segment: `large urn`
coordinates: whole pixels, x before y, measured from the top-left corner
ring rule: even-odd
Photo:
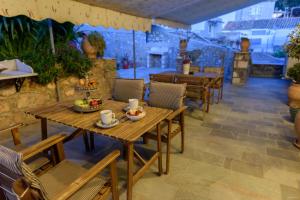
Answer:
[[[250,42],[248,38],[242,38],[241,41],[241,45],[240,43],[241,47],[241,52],[249,52]]]
[[[300,84],[298,84],[294,82],[295,83],[292,83],[288,89],[288,105],[293,108],[300,108]]]
[[[97,55],[97,51],[96,50],[90,43],[87,37],[88,36],[84,36],[82,42],[82,48],[84,52],[88,57],[88,58],[92,59],[96,59]]]

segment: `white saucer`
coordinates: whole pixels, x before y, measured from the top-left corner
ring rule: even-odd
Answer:
[[[126,112],[130,110],[130,109],[129,105],[128,105],[124,107],[123,110],[124,111]],[[138,106],[139,111],[140,110],[143,110],[143,107],[142,106]]]
[[[101,120],[99,120],[99,121],[95,123],[97,127],[104,128],[104,129],[111,128],[119,124],[119,120],[118,119],[114,119],[114,121],[110,124],[103,124]]]

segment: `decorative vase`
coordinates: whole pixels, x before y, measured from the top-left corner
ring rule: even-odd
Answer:
[[[88,40],[87,36],[84,36],[82,42],[82,48],[85,53],[88,57],[88,58],[92,59],[96,59],[97,57],[97,53],[96,49],[92,46]]]
[[[242,38],[241,41],[241,45],[240,43],[241,47],[241,52],[249,52],[250,42],[248,38]]]
[[[186,63],[188,64],[183,64],[183,74],[189,74],[190,68],[190,63]]]
[[[292,83],[288,89],[288,105],[291,107],[296,108],[300,108],[300,84],[294,83]]]

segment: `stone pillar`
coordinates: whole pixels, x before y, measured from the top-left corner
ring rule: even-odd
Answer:
[[[232,84],[241,85],[245,84],[247,81],[249,75],[250,61],[250,53],[246,52],[236,52],[234,56],[234,62],[232,80]]]

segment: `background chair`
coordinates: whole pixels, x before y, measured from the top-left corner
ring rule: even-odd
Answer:
[[[176,75],[175,79],[175,83],[180,84],[186,83],[187,84],[186,91],[186,97],[192,100],[199,101],[201,101],[200,107],[202,107],[203,112],[209,112],[210,93],[210,89],[211,83],[208,78],[203,77],[199,77],[187,75]]]
[[[110,154],[100,161],[94,166],[88,170],[68,160],[65,160],[63,145],[64,135],[55,135],[18,153],[3,146],[0,146],[0,176],[1,180],[0,187],[0,199],[13,199],[30,200],[43,199],[60,200],[67,199],[78,200],[107,199],[111,191],[113,200],[118,200],[117,176],[116,167],[116,160],[120,153],[119,151],[115,151]],[[50,148],[55,153],[58,164],[46,172],[37,177],[23,161],[43,151],[48,151]],[[110,167],[110,175],[111,181],[108,181],[98,174],[109,165]]]
[[[151,74],[149,75],[150,77],[150,81],[162,82],[169,83],[174,83],[175,77],[175,75],[173,74]]]
[[[220,75],[220,77],[216,80],[213,82],[212,87],[213,90],[218,90],[218,98],[216,103],[219,103],[220,99],[224,98],[223,97],[223,93],[224,79],[224,68],[222,67],[204,67],[204,72],[207,73],[216,73]],[[214,92],[212,96],[212,100],[214,103]]]
[[[181,153],[185,152],[184,151],[184,112],[187,107],[183,105],[183,101],[186,91],[186,84],[172,84],[168,83],[150,82],[150,92],[148,104],[151,106],[165,108],[173,110],[173,111],[167,118],[164,123],[161,124],[162,132],[162,142],[167,143],[166,166],[166,174],[168,174],[170,166],[170,149],[171,141],[176,135],[181,134]],[[155,131],[151,131],[145,135],[144,139],[152,139],[156,140],[157,138]]]

